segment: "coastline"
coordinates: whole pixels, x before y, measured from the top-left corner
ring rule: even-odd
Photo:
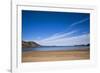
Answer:
[[[23,63],[28,62],[40,62],[53,61],[61,61],[74,60],[81,60],[90,59],[90,52],[89,47],[86,51],[86,49],[80,50],[72,50],[68,51],[64,50],[54,51],[34,51],[26,52],[22,52],[22,61]]]

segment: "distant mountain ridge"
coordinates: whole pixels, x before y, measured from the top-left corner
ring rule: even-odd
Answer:
[[[37,43],[32,41],[27,41],[29,42],[25,41],[22,41],[22,48],[33,48],[41,46]]]
[[[82,44],[80,45],[73,45],[76,46],[90,46],[90,44]]]
[[[22,41],[22,48],[33,48],[42,46],[44,45],[41,45],[33,41]],[[81,45],[72,45],[75,46],[90,46],[90,44],[84,44],[86,45],[83,44]],[[53,47],[55,47],[54,45]]]

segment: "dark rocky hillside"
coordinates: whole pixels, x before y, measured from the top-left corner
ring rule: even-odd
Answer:
[[[37,43],[32,41],[25,42],[27,41],[22,41],[22,48],[33,48],[41,46]]]

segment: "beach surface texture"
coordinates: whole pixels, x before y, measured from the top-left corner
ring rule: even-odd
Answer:
[[[67,50],[52,51],[36,51],[22,52],[22,62],[40,62],[53,61],[61,61],[74,60],[81,60],[90,59],[90,53],[89,49],[84,49],[80,50],[71,50],[67,51],[69,50],[65,51]]]

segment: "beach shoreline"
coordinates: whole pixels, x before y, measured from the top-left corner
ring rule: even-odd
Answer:
[[[40,62],[53,61],[61,61],[74,60],[85,60],[90,59],[90,52],[89,47],[88,49],[76,50],[68,50],[70,51],[66,50],[52,51],[34,51],[26,52],[22,52],[22,61],[23,63],[28,62]]]

